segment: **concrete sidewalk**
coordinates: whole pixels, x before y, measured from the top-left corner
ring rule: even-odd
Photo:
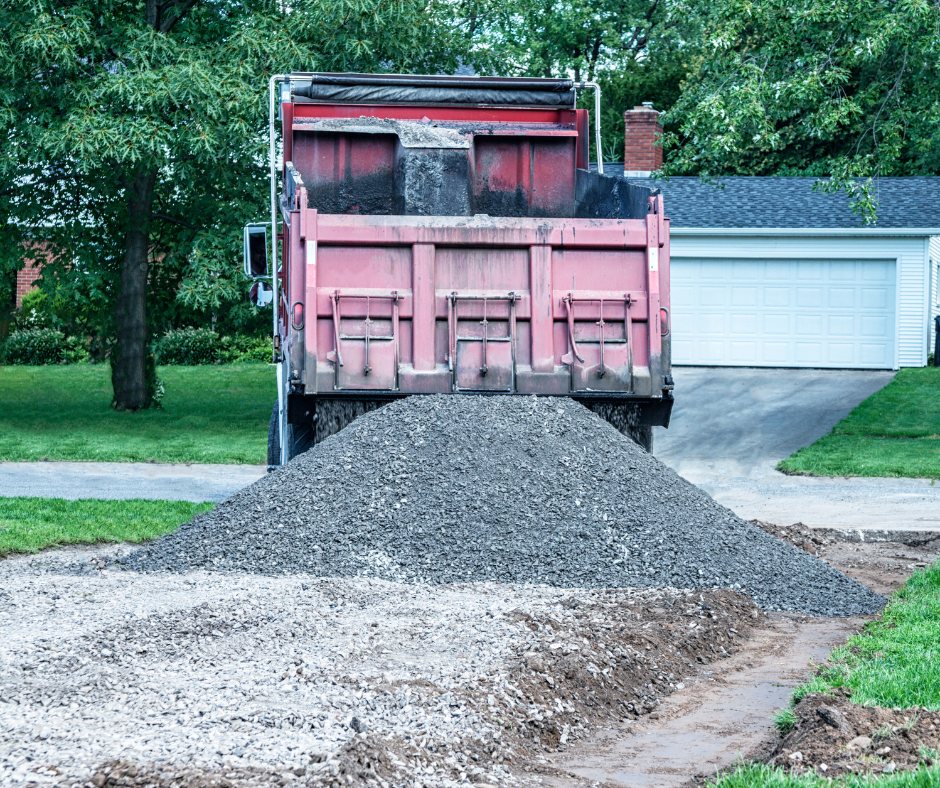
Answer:
[[[881,371],[726,368],[676,368],[676,404],[669,430],[656,429],[654,448],[658,458],[744,519],[759,519],[783,525],[799,522],[815,527],[917,530],[940,530],[940,485],[924,479],[813,477],[787,476],[775,470],[776,463],[827,433],[858,404],[892,380],[894,373]]]
[[[92,498],[115,499],[130,499],[135,498],[219,502],[265,475],[266,466],[226,465],[191,465],[134,463],[0,462],[0,497],[23,496],[52,497],[71,499]]]

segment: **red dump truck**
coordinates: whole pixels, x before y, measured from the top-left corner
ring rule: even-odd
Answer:
[[[257,281],[252,294],[259,304],[273,299],[279,400],[272,417],[268,464],[282,464],[364,411],[398,397],[429,394],[508,394],[575,397],[650,449],[653,425],[668,426],[673,401],[669,343],[669,226],[660,193],[589,167],[589,111],[576,108],[578,91],[595,90],[594,127],[599,121],[600,94],[595,85],[568,80],[435,76],[296,73],[271,79],[271,226],[278,229],[269,265],[265,225],[248,226],[245,231],[246,273]],[[276,118],[281,125],[282,158],[277,163]]]

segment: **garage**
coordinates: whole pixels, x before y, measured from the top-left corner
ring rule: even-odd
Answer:
[[[672,349],[674,364],[741,366],[886,369],[896,367],[896,259],[727,259],[674,257],[672,265]]]

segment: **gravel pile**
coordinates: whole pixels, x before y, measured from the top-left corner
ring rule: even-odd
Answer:
[[[404,399],[359,418],[341,432],[183,527],[123,560],[127,568],[142,571],[203,569],[267,574],[304,573],[320,576],[359,576],[433,584],[473,581],[544,584],[557,587],[724,587],[747,591],[762,608],[835,617],[876,612],[885,599],[816,558],[738,518],[578,403],[570,400],[511,397],[432,396]]]

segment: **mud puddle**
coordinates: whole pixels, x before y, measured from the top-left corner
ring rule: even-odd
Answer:
[[[840,644],[869,619],[862,617],[831,619],[772,614],[735,655],[705,667],[679,691],[664,699],[656,714],[597,731],[591,737],[549,757],[541,764],[544,783],[559,788],[595,783],[612,786],[669,788],[696,784],[741,760],[770,758],[776,739],[771,717],[786,704],[793,688],[807,679],[813,663],[823,662],[832,648]],[[898,588],[913,571],[937,559],[940,549],[940,539],[899,541],[859,542],[856,535],[833,532],[814,532],[799,525],[781,529],[778,535],[815,553],[838,569],[884,595]]]

